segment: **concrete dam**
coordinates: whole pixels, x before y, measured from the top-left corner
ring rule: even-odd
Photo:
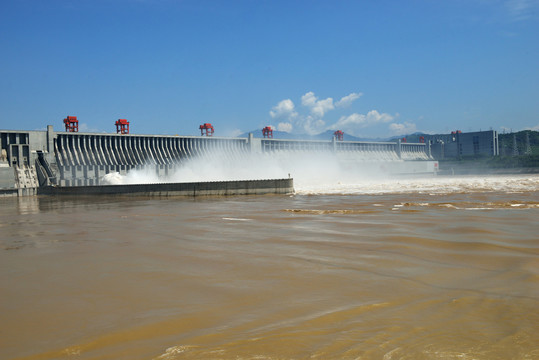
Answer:
[[[335,138],[331,140],[291,140],[256,138],[251,134],[246,138],[233,138],[206,136],[183,136],[62,132],[55,131],[50,125],[43,131],[0,130],[0,195],[36,195],[40,187],[53,186],[63,187],[104,185],[104,175],[115,173],[124,175],[133,170],[149,170],[160,178],[165,178],[187,163],[194,160],[203,162],[216,154],[222,159],[231,159],[241,163],[245,157],[276,158],[308,157],[315,158],[321,154],[332,154],[342,167],[354,167],[359,168],[373,164],[395,174],[407,173],[430,174],[437,172],[437,162],[432,159],[429,144],[421,143],[339,141]]]

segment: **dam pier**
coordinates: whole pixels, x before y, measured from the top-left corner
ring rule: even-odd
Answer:
[[[206,136],[141,135],[125,133],[85,133],[65,131],[55,131],[50,124],[45,131],[0,130],[0,195],[26,196],[47,193],[47,187],[88,187],[104,185],[103,176],[113,173],[124,175],[133,170],[150,171],[160,178],[166,178],[186,163],[195,159],[208,158],[216,154],[223,158],[240,160],[247,156],[275,157],[314,156],[318,154],[333,154],[342,167],[360,168],[366,164],[382,164],[381,168],[393,174],[436,174],[438,164],[431,156],[430,143],[375,142],[327,140],[288,140],[268,138],[256,138],[251,134],[245,138]],[[283,181],[284,186],[290,186],[291,181]],[[275,193],[283,193],[282,188]]]

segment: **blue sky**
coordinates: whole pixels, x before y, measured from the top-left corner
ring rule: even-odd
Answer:
[[[539,129],[539,0],[284,1],[96,0],[0,0],[0,129],[42,130],[49,124],[62,131],[64,116],[78,116],[81,131],[115,132],[114,122],[121,117],[131,121],[131,133],[197,135],[199,125],[208,121],[215,125],[215,136],[232,136],[269,125],[277,129],[300,133],[315,133],[334,128],[361,137],[384,137],[414,132],[445,133],[458,129],[463,131]]]

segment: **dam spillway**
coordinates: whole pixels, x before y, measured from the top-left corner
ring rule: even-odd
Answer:
[[[343,166],[358,166],[370,162],[379,162],[390,164],[394,172],[432,173],[437,170],[437,163],[432,159],[429,144],[420,143],[343,141],[331,140],[291,140],[256,138],[251,134],[246,138],[121,134],[57,132],[49,125],[45,131],[0,130],[0,193],[7,193],[17,191],[18,195],[35,194],[37,188],[45,186],[88,186],[101,185],[103,177],[108,174],[117,173],[124,175],[133,170],[149,169],[158,177],[167,177],[185,164],[196,159],[203,161],[217,154],[223,159],[235,159],[241,162],[246,156],[274,157],[315,156],[319,154],[333,154]],[[407,171],[402,166],[403,162],[407,164]]]

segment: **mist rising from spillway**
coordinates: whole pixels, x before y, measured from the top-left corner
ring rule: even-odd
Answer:
[[[513,176],[434,176],[430,174],[420,174],[413,176],[392,173],[392,168],[399,167],[398,171],[405,170],[407,166],[413,166],[411,162],[380,161],[344,162],[339,156],[329,152],[307,152],[303,153],[282,151],[262,154],[242,154],[235,157],[220,155],[195,158],[178,165],[177,170],[168,177],[158,177],[155,172],[155,167],[148,167],[142,170],[129,171],[125,176],[115,173],[107,174],[102,184],[133,184],[175,182],[193,182],[239,180],[256,180],[274,178],[287,178],[289,174],[293,178],[296,194],[303,195],[335,194],[342,195],[410,194],[412,200],[418,194],[442,194],[497,191],[502,192],[511,192],[534,191],[538,185],[537,177],[523,175]]]
[[[326,189],[356,184],[378,183],[389,179],[396,168],[406,166],[406,162],[401,161],[367,160],[354,160],[333,152],[323,151],[276,151],[263,153],[245,153],[225,154],[221,152],[215,152],[185,160],[177,166],[174,172],[165,177],[159,177],[151,165],[141,170],[131,170],[125,176],[118,173],[107,174],[102,180],[101,184],[136,184],[174,182],[193,182],[243,180],[254,180],[293,177],[296,190],[309,189]]]

